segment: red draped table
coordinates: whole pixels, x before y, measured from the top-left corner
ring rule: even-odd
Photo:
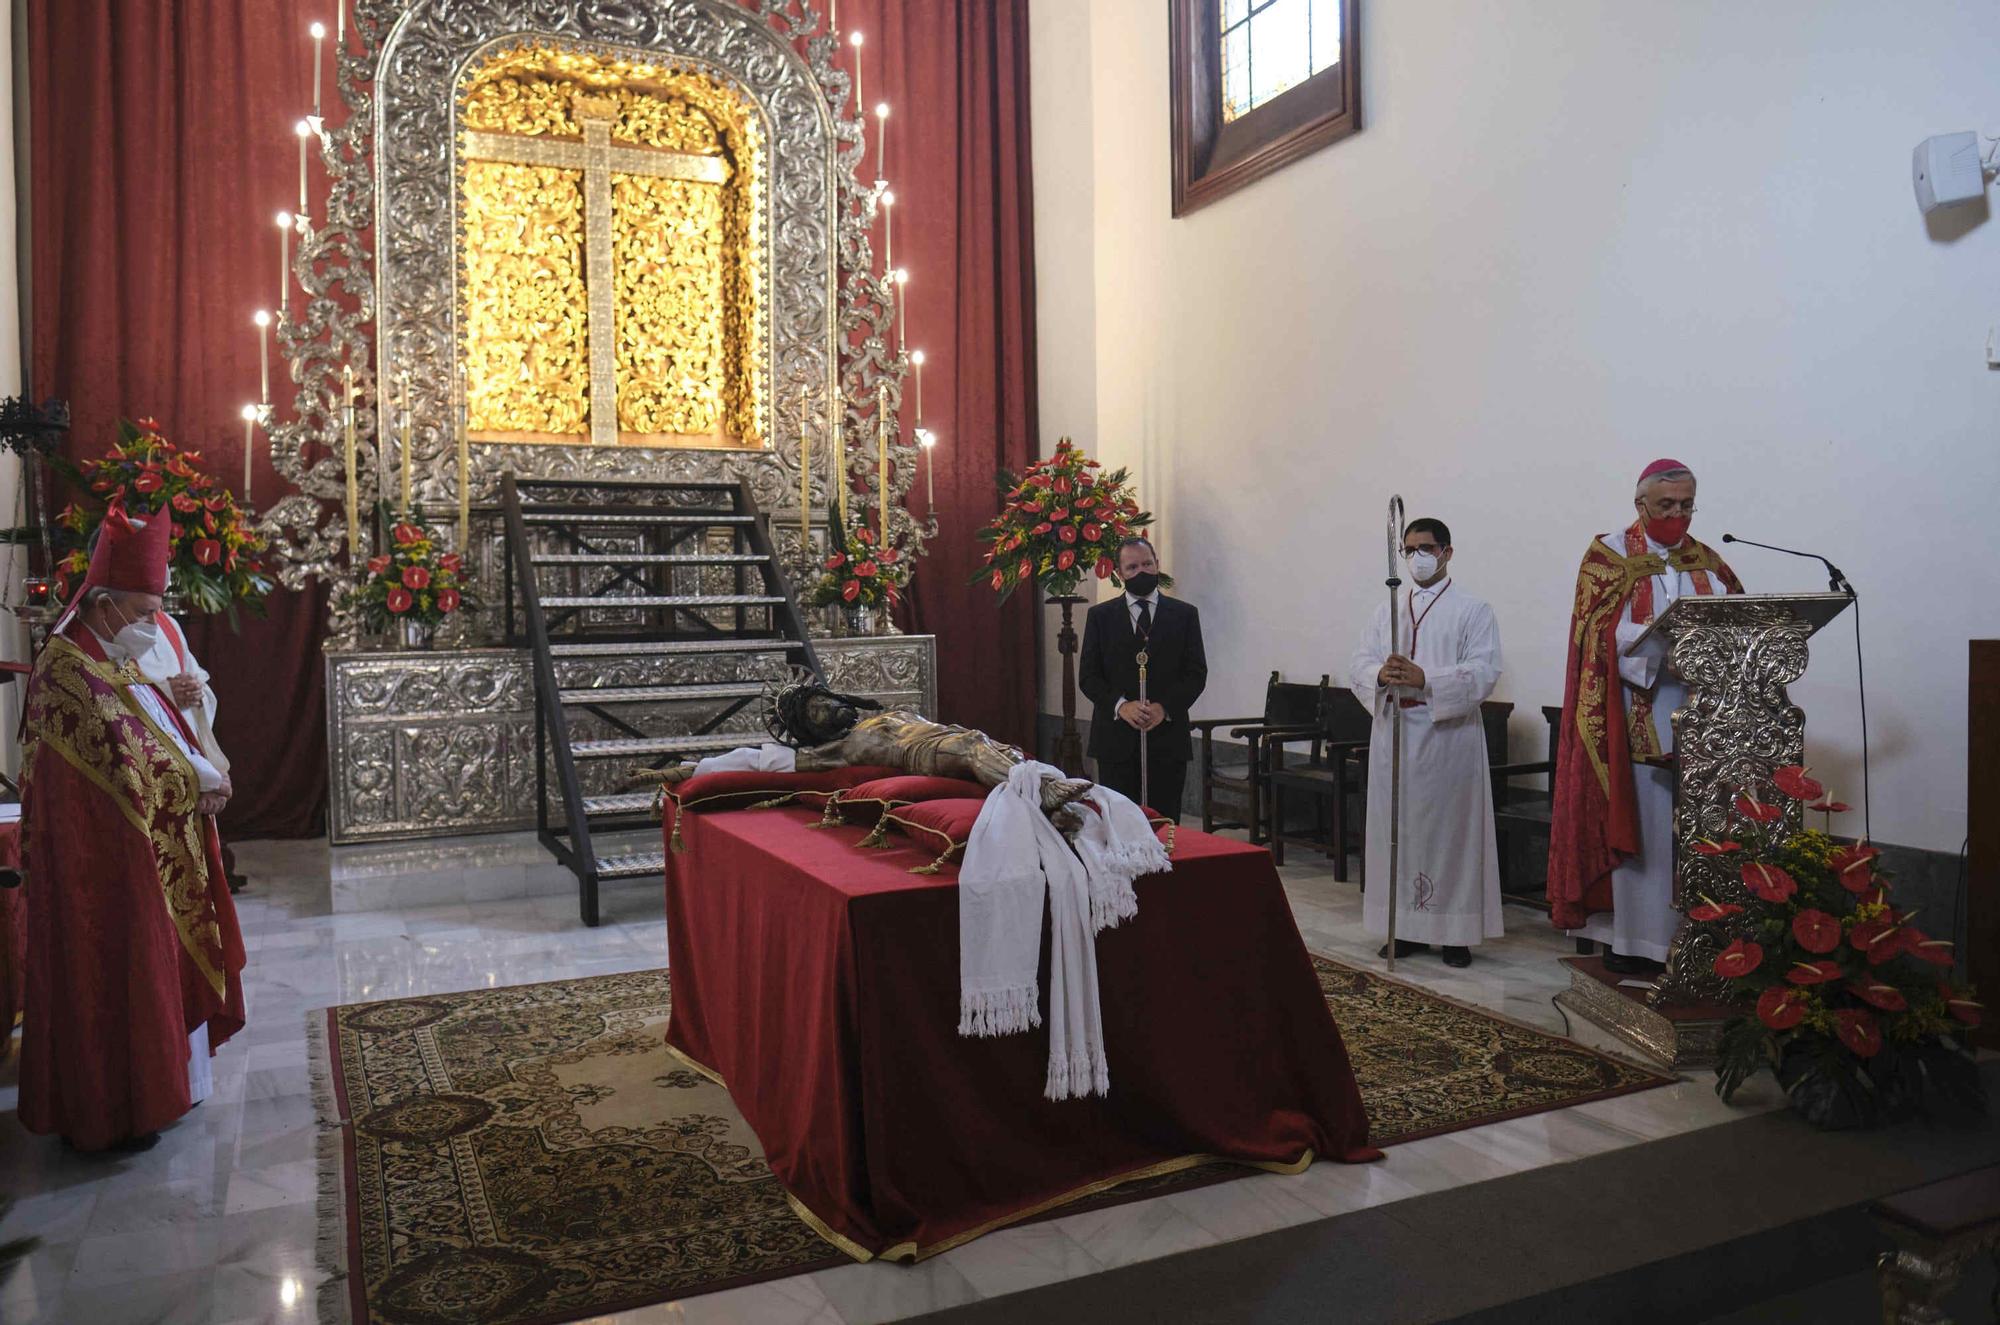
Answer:
[[[1222,1158],[1291,1172],[1318,1158],[1369,1160],[1366,1115],[1343,1047],[1266,849],[1181,830],[1170,873],[1138,881],[1139,916],[1096,939],[1110,1095],[1055,1103],[1045,1099],[1047,1029],[989,1039],[959,1037],[957,866],[930,877],[907,872],[935,854],[890,836],[891,849],[857,850],[860,827],[815,828],[818,812],[787,808],[683,815],[684,853],[669,853],[665,887],[672,1000],[668,1045],[723,1079],[796,1206],[853,1256],[920,1257],[1118,1181]],[[1045,928],[1041,981],[1045,1014],[1049,956]]]

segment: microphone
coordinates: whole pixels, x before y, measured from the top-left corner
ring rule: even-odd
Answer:
[[[1742,543],[1746,545],[1819,561],[1829,573],[1829,591],[1844,593],[1851,598],[1859,597],[1841,570],[1825,557],[1817,554],[1739,538],[1731,534],[1726,533],[1721,536],[1724,543]]]

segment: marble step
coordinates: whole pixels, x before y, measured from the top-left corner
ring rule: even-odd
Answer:
[[[582,797],[583,814],[590,817],[600,817],[648,813],[652,810],[656,799],[656,793],[648,791]]]
[[[759,743],[761,734],[740,731],[691,736],[620,738],[573,741],[570,747],[572,757],[580,758],[639,757],[668,754],[692,754],[729,751],[744,745]]]
[[[676,525],[749,525],[758,518],[752,515],[701,509],[678,510],[663,508],[656,512],[610,512],[583,507],[571,509],[525,509],[521,515],[525,523],[536,524],[629,525],[667,524]]]
[[[600,880],[635,878],[663,875],[666,862],[665,851],[655,851],[598,857],[595,862],[597,875]]]
[[[530,557],[533,564],[540,566],[618,567],[648,565],[683,566],[725,565],[762,565],[769,559],[756,553],[673,554],[628,554],[607,552],[596,554],[538,554]]]
[[[652,702],[724,700],[759,697],[765,689],[762,682],[745,683],[701,683],[627,687],[584,687],[559,690],[559,701],[566,705],[648,703]]]
[[[781,596],[757,595],[566,595],[546,596],[540,599],[542,609],[601,608],[702,608],[744,606],[768,606],[782,604],[786,600]]]
[[[796,643],[781,637],[751,639],[742,638],[589,643],[575,642],[552,644],[550,651],[553,658],[619,658],[643,656],[669,656],[685,654],[748,653],[784,653]]]

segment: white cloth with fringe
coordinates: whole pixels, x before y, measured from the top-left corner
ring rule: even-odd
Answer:
[[[1037,975],[1044,897],[1051,927],[1050,1049],[1044,1095],[1053,1101],[1109,1093],[1109,1073],[1104,1051],[1094,934],[1136,914],[1134,881],[1140,874],[1168,870],[1171,865],[1140,810],[1119,793],[1096,787],[1075,852],[1040,807],[1041,782],[1064,775],[1049,765],[1024,760],[988,796],[969,837],[960,874],[961,1036],[985,1036],[1021,1032],[1042,1025]]]

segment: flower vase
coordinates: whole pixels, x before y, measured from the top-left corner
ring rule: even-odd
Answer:
[[[846,607],[847,629],[851,636],[873,636],[876,632],[876,611],[875,607],[858,604],[851,604]]]
[[[399,623],[402,645],[407,650],[430,650],[433,646],[436,628],[433,623],[406,618]]]

